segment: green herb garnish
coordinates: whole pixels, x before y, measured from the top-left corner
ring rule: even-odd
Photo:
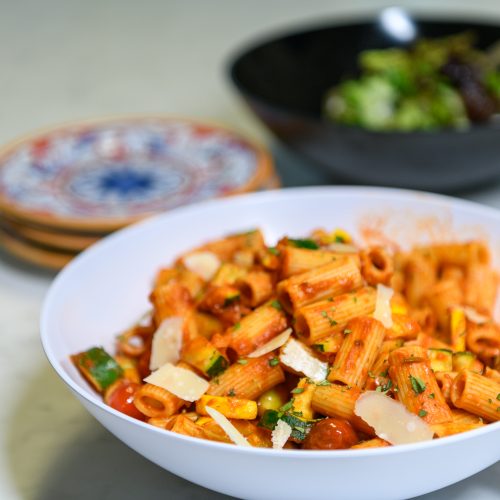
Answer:
[[[268,361],[269,366],[274,367],[278,365],[279,363],[279,359],[276,357],[274,357]]]
[[[418,413],[419,418],[420,417],[424,417],[426,416],[428,412],[425,410],[421,409]]]
[[[274,300],[270,302],[270,306],[280,311],[282,310],[282,307],[279,301],[278,300]]]
[[[386,384],[379,386],[377,386],[376,391],[378,392],[387,393],[392,387],[392,381],[390,380],[388,380]]]
[[[290,392],[293,394],[299,394],[303,393],[305,389],[304,388],[300,388],[298,387],[294,389]]]
[[[308,249],[315,250],[319,249],[319,246],[314,240],[310,239],[296,239],[288,238],[288,242],[293,246],[297,248],[303,248]]]
[[[409,377],[413,391],[416,393],[414,394],[420,394],[424,392],[426,388],[426,387],[425,383],[419,378],[411,375]]]

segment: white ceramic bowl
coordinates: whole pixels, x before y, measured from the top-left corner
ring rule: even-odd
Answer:
[[[295,189],[255,194],[209,202],[176,210],[143,222],[114,234],[86,251],[60,273],[48,293],[41,318],[42,344],[53,367],[90,413],[123,442],[158,465],[193,482],[223,493],[248,499],[298,499],[334,497],[344,499],[377,499],[408,498],[441,488],[465,478],[498,461],[500,457],[500,422],[474,431],[425,443],[378,449],[325,451],[250,449],[196,439],[161,430],[128,417],[106,406],[81,378],[69,361],[69,355],[97,344],[112,348],[114,336],[133,322],[148,308],[147,297],[152,278],[159,267],[171,262],[176,255],[208,239],[258,226],[263,229],[270,242],[285,234],[299,236],[317,227],[343,227],[358,237],[382,238],[387,237],[404,245],[454,238],[487,238],[495,256],[496,264],[500,264],[500,211],[445,197],[408,191],[374,188],[326,187]]]

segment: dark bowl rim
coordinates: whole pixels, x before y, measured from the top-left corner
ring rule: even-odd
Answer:
[[[372,130],[356,126],[345,125],[325,120],[321,116],[300,111],[294,111],[255,94],[236,76],[236,67],[244,57],[261,47],[288,37],[334,28],[367,24],[375,20],[385,8],[380,8],[370,11],[337,16],[333,15],[327,20],[321,20],[313,19],[300,22],[294,22],[274,30],[269,29],[262,33],[252,36],[232,49],[224,65],[226,74],[233,85],[243,97],[248,98],[260,105],[271,108],[276,112],[293,120],[299,120],[326,127],[332,131],[340,130],[346,133],[377,136],[433,136],[439,134],[443,134],[455,136],[463,134],[480,133],[493,130],[500,130],[500,113],[495,114],[487,123],[471,124],[464,128],[445,127],[433,130],[402,131],[398,130]],[[431,13],[415,9],[403,8],[416,22],[447,24],[463,23],[473,26],[492,27],[500,29],[500,17],[491,16],[487,18],[487,13],[466,13],[453,14],[438,11]]]

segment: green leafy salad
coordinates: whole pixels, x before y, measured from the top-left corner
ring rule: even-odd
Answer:
[[[359,77],[347,79],[328,91],[324,103],[324,112],[327,119],[343,124],[379,131],[425,131],[443,128],[466,128],[472,123],[487,122],[500,108],[500,45],[496,44],[484,52],[474,48],[474,35],[470,31],[438,39],[421,39],[409,48],[393,48],[362,51],[358,57]]]

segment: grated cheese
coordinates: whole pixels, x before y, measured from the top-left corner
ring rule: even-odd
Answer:
[[[154,371],[167,363],[176,363],[180,357],[180,351],[182,344],[184,319],[181,317],[169,317],[162,322],[154,334],[152,342],[152,346],[150,364],[149,368]]]
[[[209,386],[208,382],[194,373],[186,369],[172,365],[171,363],[167,363],[144,379],[145,382],[161,387],[167,390],[178,397],[186,401],[193,402],[199,399],[207,390]]]
[[[251,447],[251,446],[246,439],[227,418],[218,411],[211,407],[207,406],[205,409],[208,414],[224,431],[233,442],[238,446]]]
[[[316,382],[320,382],[326,379],[328,372],[328,364],[314,357],[309,351],[301,342],[292,338],[287,341],[280,354],[280,361],[285,365],[297,372],[301,373]]]
[[[200,277],[206,281],[211,280],[215,275],[220,267],[221,263],[216,254],[206,251],[202,251],[198,252],[192,253],[183,258],[183,262],[186,268],[200,276]]]
[[[394,293],[392,289],[383,285],[379,284],[377,286],[377,291],[375,311],[373,317],[378,320],[383,324],[385,328],[390,328],[393,326],[392,313],[390,301]]]
[[[286,343],[292,333],[292,329],[288,328],[280,334],[275,337],[268,342],[251,353],[246,357],[251,358],[257,358],[277,349]]]
[[[272,437],[273,449],[282,449],[291,435],[292,431],[292,427],[289,424],[282,420],[279,420],[277,424],[272,432]]]
[[[403,404],[380,392],[372,391],[367,391],[358,398],[355,404],[354,413],[361,418],[374,429],[378,437],[385,440],[394,445],[411,443],[429,440],[433,438],[434,431],[430,427],[424,420],[410,412]]]

